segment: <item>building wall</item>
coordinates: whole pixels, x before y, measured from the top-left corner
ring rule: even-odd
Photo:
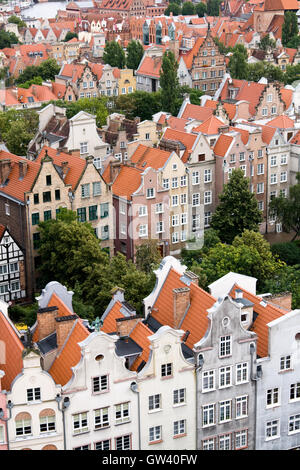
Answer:
[[[256,112],[255,117],[257,119],[262,119],[271,118],[282,115],[285,110],[285,105],[281,97],[280,92],[278,86],[274,85],[275,84],[270,83],[262,94],[259,102],[256,108]]]
[[[0,419],[0,451],[3,450],[7,450],[7,443],[6,426],[5,422]],[[6,403],[6,396],[2,392],[1,383],[1,379],[4,375],[4,372],[0,370],[0,407],[4,412],[4,418],[7,418]]]

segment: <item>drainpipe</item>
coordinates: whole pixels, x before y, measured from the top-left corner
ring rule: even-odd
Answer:
[[[136,382],[132,382],[130,386],[130,389],[135,393],[137,393],[138,397],[138,434],[139,436],[138,441],[139,443],[138,450],[141,450],[141,433],[140,416],[140,393],[138,390],[138,386]]]
[[[198,372],[202,370],[204,362],[204,359],[202,354],[198,354],[200,355],[198,357],[196,352],[195,355],[195,364],[196,384],[196,442],[195,449],[198,449],[198,426],[199,422],[198,417],[198,401],[199,403],[198,396]],[[197,364],[197,358],[198,360],[198,367]]]
[[[256,371],[256,375],[254,375],[254,372],[253,367],[255,359],[254,360],[254,355],[256,352],[256,348],[254,343],[250,343],[251,366],[250,377],[255,383],[255,395],[254,393],[255,401],[255,410],[254,414],[255,418],[254,429],[254,443],[256,443],[256,437],[257,417],[257,382],[261,377],[262,374],[261,371]],[[257,445],[253,446],[256,447],[256,446]]]
[[[9,411],[9,416],[6,418],[4,418],[4,411],[1,407],[0,410],[0,421],[5,422],[6,433],[7,445],[7,450],[10,450],[9,441],[8,422],[11,419],[12,415],[12,409],[14,405],[10,400],[9,400],[7,404],[7,408]]]

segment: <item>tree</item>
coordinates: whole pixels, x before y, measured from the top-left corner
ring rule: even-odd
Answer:
[[[20,18],[15,15],[13,15],[8,18],[8,23],[15,24],[19,25],[18,26],[18,28],[23,27],[27,27],[26,23]]]
[[[17,37],[14,33],[7,32],[3,30],[0,30],[0,49],[9,48],[14,44],[18,44],[19,42],[18,38]]]
[[[18,84],[19,89],[20,88],[22,88],[29,89],[32,84],[41,85],[42,85],[43,81],[42,77],[37,76],[32,79],[27,81],[28,82]]]
[[[248,75],[247,50],[241,45],[237,45],[239,46],[235,46],[234,51],[230,58],[229,62],[228,67],[229,68],[231,77],[237,79],[247,79]]]
[[[258,224],[262,221],[262,216],[260,211],[254,194],[249,191],[249,180],[245,178],[242,170],[237,169],[232,172],[229,182],[224,185],[223,191],[219,196],[220,202],[212,216],[211,227],[216,230],[223,243],[231,243],[236,236],[242,233],[245,229],[258,231]]]
[[[277,256],[288,265],[296,265],[300,264],[300,247],[298,242],[296,241],[292,241],[294,242],[285,242],[272,244],[271,249],[272,253]]]
[[[174,14],[173,15],[173,16],[177,16],[180,15],[182,10],[181,9],[180,5],[179,5],[176,3],[170,3],[168,7],[167,8],[164,13],[166,16],[170,16],[170,13]]]
[[[125,53],[123,49],[118,42],[114,41],[111,41],[106,43],[104,50],[103,56],[103,60],[105,64],[109,64],[112,67],[117,67],[121,69],[125,68],[126,60]]]
[[[205,3],[201,2],[197,4],[196,3],[195,11],[199,18],[200,17],[204,17],[204,16],[207,11],[207,7]]]
[[[16,84],[24,83],[31,80],[35,79],[36,77],[40,77],[44,80],[53,80],[58,73],[59,73],[60,67],[54,59],[50,58],[41,63],[38,67],[33,65],[26,67],[16,80]]]
[[[152,119],[152,115],[156,113],[162,109],[161,98],[161,91],[150,93],[142,91],[134,91],[136,92],[126,95],[120,95],[116,100],[116,111],[122,113],[129,119],[133,119],[138,116],[141,118],[141,121],[145,120]]]
[[[68,31],[63,42],[67,42],[73,39],[74,38],[78,39],[78,34],[74,32]]]
[[[25,156],[27,152],[27,148],[30,141],[34,136],[37,130],[39,121],[37,112],[33,110],[19,110],[17,111],[12,109],[5,112],[0,112],[0,132],[1,138],[6,144],[10,152],[19,155]]]
[[[285,292],[291,292],[292,296],[292,309],[300,308],[300,264],[295,266],[283,266],[282,269],[269,279],[265,281],[264,286],[264,292],[272,292],[272,294],[280,293]]]
[[[127,53],[126,64],[127,68],[135,70],[137,70],[143,56],[144,52],[143,46],[142,45],[139,41],[131,40],[128,45],[127,48]]]
[[[162,107],[163,111],[169,112],[174,115],[177,109],[179,97],[179,83],[177,75],[178,64],[175,57],[174,53],[171,51],[166,51],[163,56],[162,60],[162,64],[160,72],[160,77],[161,97]]]
[[[221,1],[219,0],[208,0],[207,3],[207,15],[210,16],[219,16],[219,9]]]
[[[194,15],[195,13],[195,7],[193,3],[189,1],[187,1],[183,3],[182,10],[182,15],[186,16],[189,15]]]
[[[136,265],[139,270],[149,274],[157,267],[161,260],[161,256],[158,247],[157,241],[155,240],[148,239],[141,244],[137,249],[136,254]]]
[[[293,242],[300,233],[300,173],[298,173],[296,179],[297,177],[297,183],[289,188],[289,193],[288,197],[281,196],[272,199],[269,205],[270,212],[275,214],[278,221],[282,223],[283,229],[287,232],[293,231],[294,233],[292,239]]]
[[[282,27],[282,44],[285,48],[291,40],[296,36],[298,36],[299,32],[298,29],[297,16],[295,12],[291,11],[285,11],[284,16],[284,21]]]
[[[266,51],[270,46],[271,49],[275,49],[276,47],[276,41],[270,38],[269,34],[266,34],[261,40],[259,44],[259,48],[262,50]]]

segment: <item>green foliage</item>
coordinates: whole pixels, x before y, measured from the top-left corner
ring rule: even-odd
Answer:
[[[247,50],[240,44],[236,46],[235,47],[229,61],[228,68],[229,68],[231,77],[237,79],[247,79],[248,75]]]
[[[149,239],[143,242],[136,250],[136,265],[139,270],[149,274],[157,267],[161,260],[161,255],[159,251],[157,241]]]
[[[271,47],[271,49],[275,49],[276,47],[276,41],[270,38],[269,34],[266,34],[261,40],[259,44],[259,49],[266,51],[269,48],[267,47]]]
[[[295,12],[291,11],[285,11],[284,16],[284,22],[282,26],[282,46],[287,47],[289,42],[295,37],[297,37],[299,33],[298,29],[297,16]]]
[[[286,198],[281,196],[272,199],[269,205],[270,211],[274,213],[278,221],[282,223],[283,229],[287,232],[294,231],[293,240],[300,234],[300,172],[297,175],[297,183],[289,188],[289,194]]]
[[[161,101],[162,105],[162,110],[170,113],[175,116],[177,111],[180,97],[179,81],[177,75],[178,63],[173,52],[171,51],[166,51],[163,56],[162,60],[162,64],[160,72]]]
[[[173,15],[173,16],[177,16],[181,14],[182,9],[181,9],[180,5],[174,2],[173,2],[171,3],[170,3],[164,13],[166,16],[170,16],[170,13],[174,14]]]
[[[195,13],[195,8],[194,4],[191,1],[187,1],[183,3],[182,10],[182,15],[186,16],[190,15],[194,15]]]
[[[74,102],[70,102],[61,100],[51,101],[50,102],[60,107],[66,108],[66,115],[69,120],[71,118],[81,111],[86,111],[86,112],[96,116],[96,126],[100,127],[106,124],[106,120],[108,115],[108,110],[107,105],[108,99],[104,96],[94,98],[82,98]],[[44,103],[43,107],[48,105],[50,103]]]
[[[245,230],[251,230],[258,231],[258,225],[262,219],[261,211],[259,211],[257,201],[254,194],[249,191],[249,180],[244,177],[242,170],[238,169],[232,172],[229,182],[224,185],[223,191],[219,196],[220,201],[212,217],[211,227],[216,230],[222,242],[227,243],[231,243],[236,235],[240,234]]]
[[[205,3],[201,2],[197,4],[196,4],[195,8],[195,12],[198,16],[199,17],[204,17],[205,13],[207,13],[207,7]]]
[[[133,119],[138,116],[141,120],[141,121],[145,120],[152,119],[152,115],[156,113],[162,109],[161,98],[161,92],[150,93],[142,91],[134,91],[136,92],[126,95],[119,95],[116,100],[116,111],[121,113],[125,115],[129,119]]]
[[[34,65],[26,67],[22,74],[20,74],[16,81],[17,84],[24,83],[37,77],[41,77],[44,80],[53,80],[58,73],[59,73],[60,67],[54,59],[51,58],[44,61],[38,66],[34,66]]]
[[[103,60],[105,64],[109,64],[112,67],[117,67],[121,69],[125,68],[126,60],[125,53],[123,49],[118,42],[114,41],[110,41],[106,43],[104,50],[103,56]]]
[[[38,115],[36,111],[32,110],[14,110],[12,109],[4,112],[0,112],[0,134],[1,138],[6,144],[10,152],[11,152],[17,155],[25,156],[27,152],[27,148],[30,141],[34,136],[38,127]]]
[[[67,42],[73,39],[74,38],[78,39],[78,34],[74,32],[68,31],[63,42]]]
[[[8,18],[8,23],[15,24],[19,25],[18,26],[18,28],[22,27],[26,27],[27,26],[25,22],[15,15],[13,15]]]
[[[9,307],[8,312],[9,316],[14,323],[19,323],[24,324],[30,327],[35,323],[38,306],[37,302],[34,303],[29,305],[20,305],[16,304]]]
[[[14,44],[18,44],[19,42],[18,38],[17,37],[14,33],[7,32],[2,29],[1,31],[0,29],[0,49],[9,48]]]
[[[221,0],[208,0],[207,3],[207,15],[210,16],[219,16],[219,11]]]
[[[126,65],[128,69],[130,69],[137,70],[144,53],[144,50],[142,45],[139,41],[131,40],[128,45],[127,48],[127,52]]]
[[[33,79],[29,80],[26,82],[18,85],[20,89],[21,88],[28,89],[32,84],[41,85],[42,85],[43,80],[42,77],[34,77]]]
[[[296,265],[294,266],[285,266],[278,272],[264,283],[264,292],[270,292],[273,294],[285,292],[291,292],[292,296],[292,309],[300,309],[300,265]]]
[[[271,245],[271,250],[274,255],[276,255],[283,261],[288,265],[293,265],[300,264],[300,248],[298,243],[296,242],[285,242],[287,243],[281,242],[283,243],[278,243]]]

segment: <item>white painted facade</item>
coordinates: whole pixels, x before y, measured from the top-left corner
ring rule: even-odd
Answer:
[[[40,355],[30,350],[25,356],[23,360],[23,371],[14,380],[12,384],[11,390],[7,395],[7,400],[13,402],[12,416],[8,423],[10,446],[10,450],[20,450],[24,449],[41,450],[48,446],[53,446],[51,450],[63,450],[63,427],[62,416],[55,398],[60,393],[61,387],[55,383],[51,376],[46,371],[42,370],[40,363]]]
[[[125,358],[117,356],[115,347],[118,337],[114,335],[108,335],[102,332],[94,332],[78,345],[81,347],[81,360],[73,369],[73,375],[69,382],[63,387],[63,396],[70,398],[70,405],[65,414],[66,422],[67,450],[87,448],[93,450],[103,449],[116,450],[138,449],[138,407],[137,394],[131,390],[131,384],[136,382],[136,372],[129,371],[125,366]]]
[[[162,326],[156,333],[148,337],[151,343],[149,360],[142,370],[138,375],[138,386],[140,402],[141,424],[141,449],[146,451],[183,449],[192,450],[196,448],[196,395],[194,365],[185,359],[182,352],[181,341],[184,331],[172,329],[168,326]]]

